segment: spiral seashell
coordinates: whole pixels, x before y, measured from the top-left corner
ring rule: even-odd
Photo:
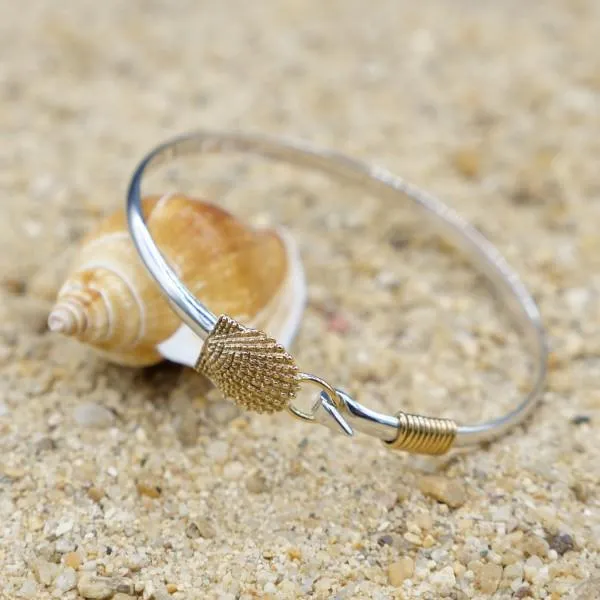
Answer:
[[[306,289],[300,257],[293,239],[284,230],[251,229],[219,207],[181,195],[145,197],[143,205],[149,229],[165,257],[192,293],[197,296],[216,314],[228,314],[245,325],[265,330],[285,347],[290,344],[299,326],[304,306]],[[193,367],[201,350],[202,340],[180,321],[144,267],[130,239],[124,212],[120,211],[105,219],[98,228],[83,240],[69,276],[60,290],[55,304],[48,318],[50,331],[73,337],[95,349],[112,362],[135,366],[152,365],[166,358]]]

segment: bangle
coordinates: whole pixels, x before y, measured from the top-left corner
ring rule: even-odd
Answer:
[[[171,140],[153,149],[141,162],[133,174],[127,194],[127,213],[130,232],[141,259],[177,314],[204,342],[195,368],[206,375],[223,394],[245,408],[259,412],[271,412],[285,409],[302,421],[319,423],[350,436],[359,431],[382,440],[390,448],[423,454],[440,455],[453,448],[477,444],[497,438],[525,419],[534,407],[542,392],[546,375],[547,347],[539,312],[533,298],[496,248],[463,218],[439,200],[381,168],[352,159],[336,152],[320,150],[304,143],[257,135],[226,132],[197,131]],[[216,316],[183,285],[154,242],[145,223],[141,205],[141,184],[145,174],[181,155],[225,153],[248,153],[318,171],[361,188],[365,191],[384,198],[412,201],[436,227],[440,234],[463,252],[466,258],[487,278],[520,327],[533,358],[530,390],[516,407],[501,417],[476,425],[462,425],[452,420],[399,412],[392,416],[372,410],[317,376],[300,372],[292,356],[264,332],[248,328],[226,315]],[[306,384],[315,385],[320,392],[311,410],[300,409],[293,403],[300,386]]]

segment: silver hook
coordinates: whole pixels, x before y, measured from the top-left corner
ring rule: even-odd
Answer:
[[[297,378],[302,382],[310,383],[319,387],[321,391],[317,400],[309,412],[302,409],[294,405],[293,402],[288,405],[288,409],[293,416],[302,420],[314,423],[317,422],[331,429],[334,422],[346,436],[353,436],[354,432],[340,411],[340,408],[345,408],[345,403],[340,395],[340,391],[334,388],[324,380],[314,375],[305,373],[300,373]]]
[[[339,427],[345,435],[352,437],[354,433],[353,430],[344,418],[335,403],[331,398],[329,394],[324,391],[322,391],[319,397],[319,402],[316,409],[313,413],[316,421],[326,426],[331,427],[331,422],[329,419],[328,421],[319,419],[319,408],[323,409]]]

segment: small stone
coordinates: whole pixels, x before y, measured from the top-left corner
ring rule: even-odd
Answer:
[[[98,567],[98,561],[96,560],[89,560],[85,562],[81,565],[81,570],[91,572],[96,572],[96,571]],[[94,555],[95,557],[95,552]]]
[[[247,490],[251,493],[258,494],[267,491],[267,480],[261,473],[257,471],[251,475],[246,479],[246,486]]]
[[[411,578],[414,572],[414,562],[412,558],[406,556],[397,561],[390,564],[388,568],[388,578],[390,585],[397,587],[401,586],[404,581]]]
[[[550,577],[549,570],[548,566],[543,566],[538,572],[535,577],[534,582],[537,588],[542,588],[550,581]]]
[[[64,593],[76,587],[77,579],[76,574],[74,569],[70,567],[66,567],[64,570],[59,573],[54,582],[55,589],[60,592]]]
[[[536,555],[541,557],[547,555],[549,549],[549,545],[547,541],[539,536],[535,535],[531,535],[526,537],[523,541],[522,547],[527,557],[528,556]]]
[[[385,510],[390,511],[398,504],[398,494],[392,491],[382,492],[380,495],[380,504]]]
[[[541,560],[538,556],[530,556],[525,563],[524,574],[526,579],[531,582],[535,579],[538,573],[543,566],[543,562]]]
[[[447,566],[431,575],[431,582],[436,589],[441,593],[448,593],[452,590],[456,583],[456,580],[454,572],[451,566]]]
[[[134,600],[135,596],[123,593],[116,593],[112,598],[112,600]]]
[[[113,412],[103,406],[100,405],[93,402],[84,402],[77,406],[74,411],[74,418],[78,425],[88,428],[105,429],[111,427],[115,421],[115,416]]]
[[[455,561],[452,566],[456,577],[460,579],[464,576],[467,570],[466,566],[461,563],[457,561]]]
[[[37,442],[36,447],[36,452],[40,453],[56,449],[56,442],[52,439],[48,437],[43,437]],[[0,410],[1,412],[1,407]]]
[[[196,539],[200,537],[207,539],[214,538],[216,534],[216,532],[213,526],[208,519],[200,519],[196,521],[189,523],[187,527],[185,532],[187,536],[191,539]]]
[[[26,282],[18,277],[12,276],[4,277],[0,281],[0,286],[2,287],[11,294],[16,295],[21,295],[25,294],[27,287]]]
[[[61,554],[65,554],[75,550],[76,544],[72,540],[67,537],[62,537],[56,541],[56,551]]]
[[[127,566],[132,572],[136,572],[140,571],[143,567],[147,565],[148,563],[146,556],[138,553],[133,553],[129,558],[127,562]]]
[[[206,450],[206,454],[207,458],[217,463],[225,462],[229,452],[229,446],[227,442],[223,440],[216,440],[207,445]]]
[[[4,465],[0,465],[0,476],[3,475],[8,478],[13,480],[17,480],[22,479],[26,474],[26,470],[18,466]]]
[[[153,600],[154,596],[154,590],[155,592],[154,584],[150,581],[146,581],[148,582],[144,582],[144,586],[142,595],[142,599],[145,600]]]
[[[280,583],[278,587],[281,592],[282,597],[297,598],[301,597],[300,595],[298,586],[292,581],[288,579],[283,579]]]
[[[386,534],[381,536],[380,536],[377,541],[378,545],[383,547],[384,546],[393,544],[394,539],[390,534]]]
[[[335,313],[329,317],[326,325],[329,332],[336,333],[343,335],[350,331],[351,327],[349,320],[339,313]]]
[[[510,581],[519,580],[523,578],[523,566],[519,563],[512,563],[514,564],[507,565],[504,569],[504,574],[503,572],[505,578]]]
[[[80,578],[77,584],[77,589],[80,595],[87,599],[96,600],[105,600],[113,596],[114,589],[112,585],[112,581],[109,578],[96,576],[85,572]]]
[[[575,425],[579,425],[592,423],[591,422],[591,417],[588,415],[576,415],[571,418],[571,423]]]
[[[143,482],[137,482],[137,490],[140,495],[155,499],[160,498],[162,491],[160,487],[155,485]]]
[[[209,403],[206,410],[208,419],[218,425],[222,426],[226,425],[234,419],[240,414],[239,408],[231,402],[226,400],[218,400]]]
[[[186,411],[175,419],[175,430],[177,437],[183,446],[188,447],[192,447],[197,443],[199,431],[198,421],[192,410]]]
[[[464,484],[456,480],[434,475],[427,475],[419,478],[418,483],[419,490],[424,494],[433,498],[447,505],[452,508],[457,508],[463,505],[466,501],[467,496]]]
[[[223,469],[223,476],[227,479],[236,481],[240,479],[243,475],[245,471],[244,465],[239,461],[234,461],[226,464]]]
[[[99,487],[93,486],[88,489],[87,493],[89,498],[93,500],[95,502],[100,502],[100,500],[104,497],[105,493],[103,489]]]
[[[17,592],[17,596],[23,598],[30,599],[35,599],[38,595],[38,591],[36,582],[31,578],[27,578]]]
[[[495,593],[502,577],[503,571],[501,566],[493,563],[487,563],[480,567],[477,572],[475,581],[477,586],[483,593],[490,594]]]
[[[187,525],[187,526],[185,530],[185,533],[188,538],[192,539],[196,539],[200,537],[200,532],[198,527],[196,523],[192,522]]]
[[[113,582],[113,589],[117,592],[132,595],[135,593],[135,586],[133,581],[129,579],[122,579],[117,581]]]
[[[408,486],[403,484],[399,484],[395,487],[395,491],[397,499],[397,503],[401,504],[410,498],[411,494],[411,488]]]
[[[317,581],[314,585],[315,591],[321,594],[331,592],[332,587],[336,583],[334,579],[327,577],[323,577]]]
[[[582,482],[578,481],[572,485],[572,490],[577,500],[583,503],[587,503],[591,495],[589,486]]]
[[[64,564],[73,569],[78,570],[81,565],[81,558],[77,552],[70,552],[64,555],[63,560]]]
[[[74,524],[72,520],[68,519],[60,522],[59,523],[55,531],[55,537],[59,537],[72,530]]]
[[[466,564],[468,570],[473,572],[476,575],[483,566],[483,564],[481,560],[475,559],[468,560],[467,557],[468,556],[464,556],[463,555],[462,560],[467,560],[469,561]]]
[[[33,564],[33,571],[36,578],[40,583],[46,586],[50,586],[54,579],[58,573],[58,566],[43,559],[36,559]]]
[[[491,511],[492,515],[492,520],[495,522],[507,522],[511,518],[512,514],[512,507],[508,504],[496,507]]]
[[[378,273],[375,280],[378,286],[384,289],[391,290],[395,290],[399,288],[402,282],[398,275],[390,271],[384,270]]]
[[[552,536],[549,541],[549,547],[557,552],[561,556],[575,548],[575,543],[571,535],[565,533]]]
[[[554,531],[558,530],[559,522],[556,508],[551,506],[539,506],[536,511],[537,516],[544,528],[550,531]]]
[[[178,591],[178,587],[176,584],[172,583],[168,583],[166,586],[167,591],[169,594],[173,594]]]
[[[520,600],[527,598],[531,598],[531,591],[529,587],[527,586],[522,586],[514,593],[514,598]]]
[[[421,543],[421,537],[411,532],[406,532],[403,536],[404,539],[410,543],[414,545],[419,546]]]
[[[430,531],[433,527],[433,520],[430,514],[422,512],[424,513],[419,513],[414,516],[414,523],[423,531]]]
[[[288,556],[290,560],[301,560],[302,558],[302,551],[298,548],[291,548],[287,550],[287,556]]]
[[[170,595],[164,586],[161,585],[161,586],[156,589],[155,588],[149,597],[152,600],[171,600]]]
[[[277,586],[271,581],[270,581],[265,584],[263,591],[267,594],[269,594],[264,597],[269,600],[274,597],[271,595],[277,593]],[[318,589],[318,585],[320,584],[316,583],[314,587],[316,592]]]
[[[479,174],[481,165],[481,150],[475,147],[464,147],[456,150],[452,156],[452,162],[455,169],[464,177],[468,179],[473,179]]]

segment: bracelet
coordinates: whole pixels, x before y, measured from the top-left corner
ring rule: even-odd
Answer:
[[[271,412],[286,409],[294,416],[306,422],[319,423],[350,436],[355,430],[380,439],[390,448],[422,454],[440,455],[455,447],[474,445],[497,438],[524,420],[534,407],[542,392],[546,375],[547,345],[539,311],[533,298],[496,248],[480,233],[459,215],[439,200],[381,168],[352,159],[336,152],[320,150],[307,144],[259,135],[224,132],[198,131],[166,142],[152,150],[141,162],[133,174],[127,194],[127,213],[130,232],[143,263],[166,297],[176,313],[204,342],[195,369],[207,376],[224,395],[248,410]],[[359,187],[372,194],[391,199],[410,200],[421,209],[442,236],[462,251],[466,257],[491,283],[520,326],[533,358],[531,388],[519,405],[499,418],[475,425],[461,425],[452,420],[399,412],[395,415],[382,414],[366,407],[343,391],[315,375],[300,372],[292,356],[266,333],[246,327],[226,315],[217,316],[209,311],[183,284],[160,252],[145,223],[141,205],[141,183],[145,175],[157,167],[180,156],[221,153],[225,152],[248,153],[318,171]],[[300,409],[293,402],[302,384],[313,384],[321,391],[311,410]]]

